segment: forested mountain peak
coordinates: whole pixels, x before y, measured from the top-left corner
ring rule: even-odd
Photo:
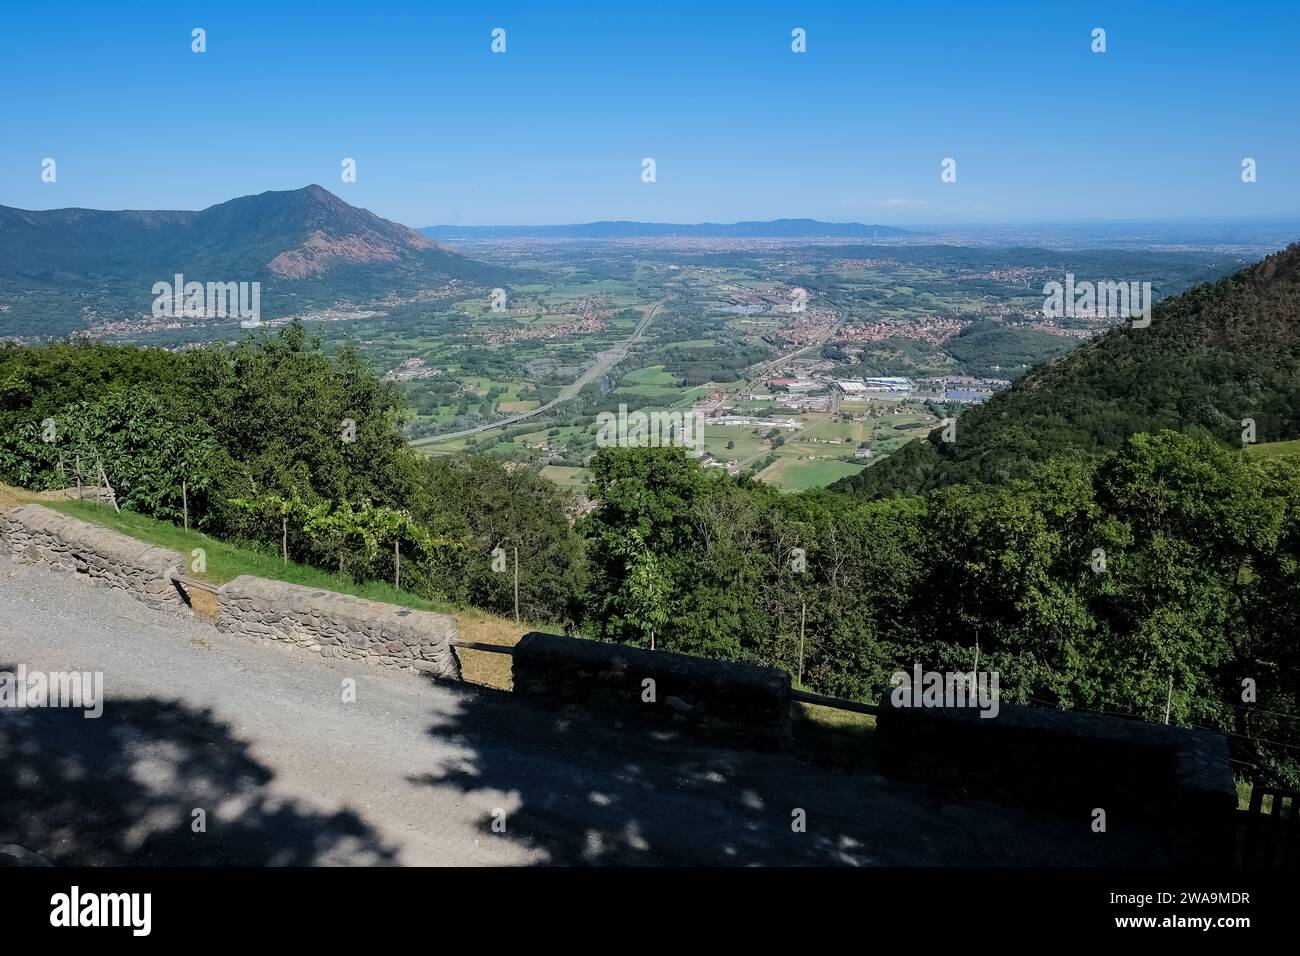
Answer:
[[[176,273],[198,282],[261,282],[263,307],[272,317],[292,307],[321,306],[434,288],[449,279],[499,285],[505,271],[452,252],[412,229],[352,205],[316,184],[295,190],[266,192],[237,198],[197,211],[63,209],[32,211],[0,206],[0,290],[13,305],[6,332],[56,334],[77,329],[87,300],[100,318],[129,320],[149,314],[154,282],[170,281]]]

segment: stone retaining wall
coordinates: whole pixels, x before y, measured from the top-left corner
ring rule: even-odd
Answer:
[[[242,575],[217,590],[217,625],[220,630],[287,642],[326,657],[344,658],[423,671],[439,677],[461,679],[459,660],[450,642],[457,637],[457,620],[450,615],[407,609],[334,592]]]
[[[223,631],[286,642],[321,655],[413,669],[452,679],[460,679],[459,661],[450,642],[457,636],[457,621],[452,616],[403,608],[332,592],[242,575],[216,590],[216,626]],[[189,607],[194,590],[183,575],[184,559],[179,553],[151,546],[119,533],[35,504],[27,504],[0,513],[0,547],[19,561],[44,565],[56,570],[84,574],[94,583],[121,590],[155,607],[183,612]]]
[[[20,561],[44,565],[57,570],[85,575],[92,583],[123,591],[155,607],[182,610],[186,602],[172,581],[184,563],[179,553],[149,545],[124,535],[35,504],[27,504],[0,513],[0,547]]]
[[[722,743],[768,749],[784,748],[791,742],[790,677],[784,671],[542,633],[530,632],[515,647],[512,670],[514,693],[532,702],[551,707],[571,706],[599,714],[614,714],[672,727]],[[646,680],[653,680],[653,700],[648,700]]]
[[[1168,844],[1175,862],[1231,865],[1233,854],[1233,820],[1237,801],[1226,738],[1221,734],[1044,708],[1000,704],[996,717],[983,718],[975,707],[894,707],[888,692],[881,700],[876,729],[877,760],[885,773],[1063,816],[1090,827],[1094,809],[1106,810],[1107,826],[1133,826],[1153,832]]]

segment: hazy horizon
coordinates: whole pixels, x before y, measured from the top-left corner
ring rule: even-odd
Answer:
[[[783,221],[814,221],[832,225],[854,225],[875,226],[929,233],[964,230],[981,230],[1073,228],[1078,229],[1178,226],[1265,226],[1300,225],[1300,214],[1270,214],[1250,216],[1201,216],[1193,215],[1159,218],[1106,218],[1049,220],[927,221],[879,218],[833,218],[797,214],[767,217],[754,215],[725,220],[667,220],[641,219],[615,215],[606,215],[591,219],[564,219],[548,221],[436,222],[421,223],[383,216],[415,229],[442,228],[523,228],[585,225],[595,223],[633,223],[651,225],[732,225],[738,223],[761,223]],[[53,212],[69,210],[84,210],[106,212],[153,212],[164,211],[197,212],[236,199],[268,192],[296,192],[316,185],[347,201],[342,190],[317,183],[310,183],[303,186],[272,190],[262,190],[230,197],[199,207],[174,207],[155,204],[135,207],[113,207],[101,205],[39,206],[15,206],[5,202],[0,205],[31,212]]]

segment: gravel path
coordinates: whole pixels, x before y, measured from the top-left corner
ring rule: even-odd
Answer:
[[[1037,820],[987,805],[938,803],[921,788],[803,763],[794,755],[762,755],[711,748],[674,735],[566,719],[521,705],[504,694],[341,662],[218,632],[204,621],[167,615],[68,575],[15,564],[0,554],[0,671],[103,671],[105,704],[99,720],[68,709],[0,709],[0,844],[15,843],[66,864],[374,864],[455,865],[592,864],[827,864],[873,865],[1155,862],[1148,847],[1098,837],[1071,823]],[[807,832],[792,832],[794,810],[806,811]],[[356,702],[344,702],[344,680],[355,679]],[[206,830],[194,833],[195,810],[204,811]]]

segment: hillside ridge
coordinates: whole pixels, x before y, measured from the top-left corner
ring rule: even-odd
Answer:
[[[1241,444],[1243,431],[1253,425],[1255,442],[1282,441],[1300,437],[1300,246],[1298,242],[1222,279],[1195,287],[1155,305],[1149,327],[1117,325],[1072,351],[1033,368],[1010,388],[959,416],[955,441],[945,442],[937,431],[834,487],[838,490],[876,496],[907,494],[961,482],[1000,483],[1035,463],[1063,455],[1113,450],[1134,433],[1169,429],[1212,436],[1227,444]]]

